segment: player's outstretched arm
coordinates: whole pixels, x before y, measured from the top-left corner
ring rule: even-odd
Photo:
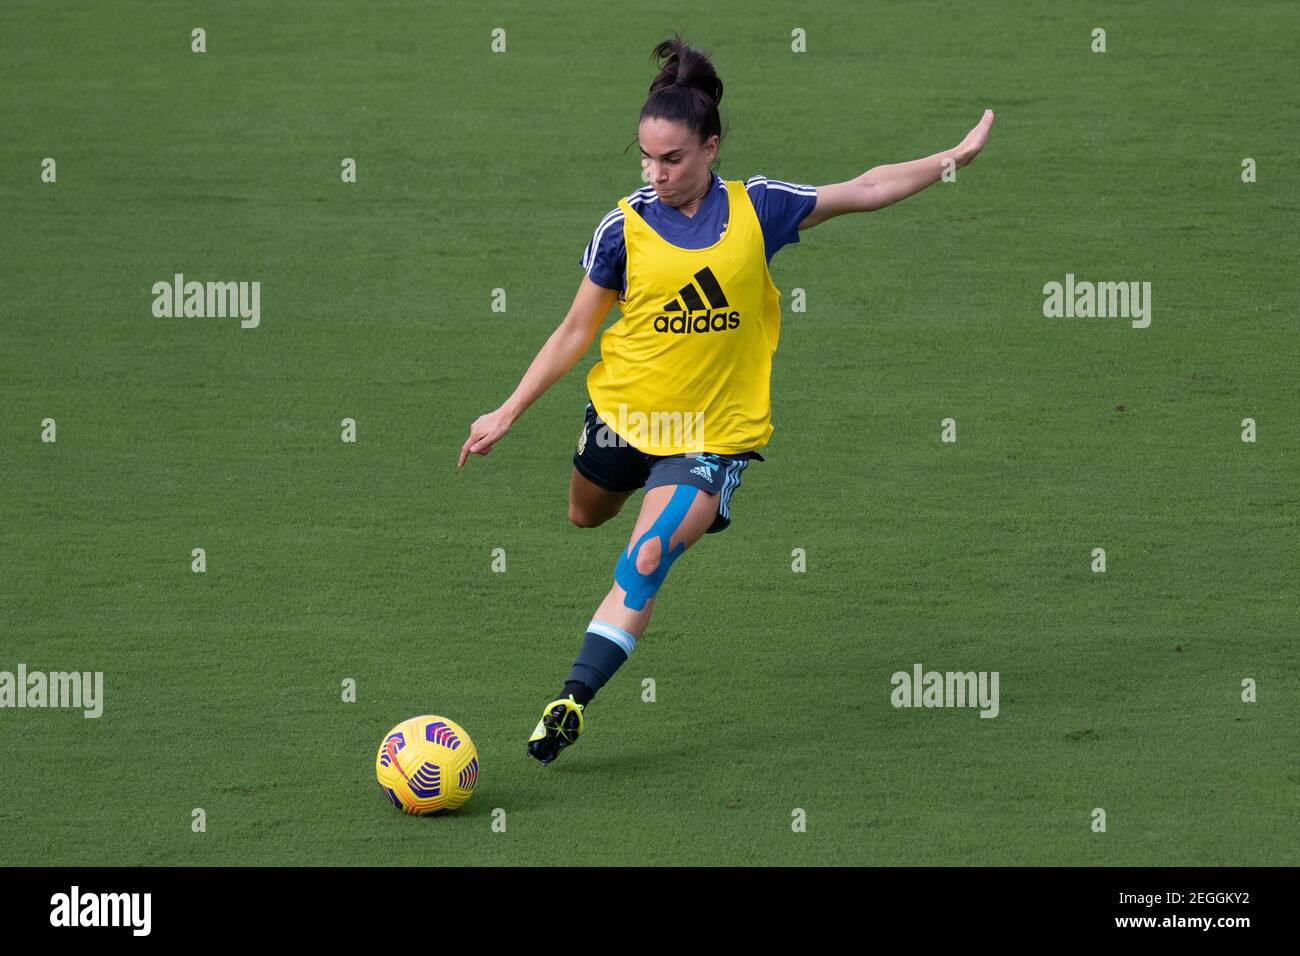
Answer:
[[[994,117],[992,110],[986,110],[979,122],[956,147],[914,161],[874,167],[850,181],[817,187],[817,201],[813,210],[801,222],[798,228],[804,230],[844,213],[874,211],[897,202],[922,190],[940,179],[948,159],[958,168],[969,164],[985,146]]]
[[[538,353],[512,395],[497,409],[481,416],[472,423],[468,437],[459,454],[458,467],[462,467],[470,453],[487,455],[495,443],[503,437],[524,411],[556,381],[569,371],[590,345],[597,331],[618,298],[618,291],[596,285],[585,274],[569,312]]]

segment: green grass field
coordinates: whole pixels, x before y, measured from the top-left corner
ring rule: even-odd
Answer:
[[[0,669],[103,671],[105,712],[0,709],[0,864],[1295,864],[1300,861],[1298,389],[1296,14],[1291,2],[1050,4],[901,2],[770,11],[735,2],[655,7],[329,3],[7,3],[0,7],[0,263]],[[898,206],[821,224],[772,260],[785,314],[773,383],[775,435],[733,499],[734,525],[688,552],[667,578],[644,642],[592,707],[583,741],[544,771],[524,755],[526,735],[567,672],[640,504],[594,531],[566,523],[566,490],[595,347],[488,456],[455,468],[471,420],[502,402],[570,304],[582,273],[577,261],[602,215],[641,184],[634,140],[655,44],[676,29],[712,55],[725,86],[720,174],[822,184],[954,146],[988,106],[998,113],[988,148],[969,169]],[[374,781],[374,749],[391,725],[418,713],[444,713],[470,730],[482,756],[478,792],[456,816],[416,820],[393,811]],[[260,280],[262,321],[154,318],[150,287],[179,271],[196,280]],[[924,668],[1000,672],[1002,713],[891,707],[891,673]],[[1043,284],[1077,279],[1152,282],[1152,321],[1043,317]],[[357,183],[340,182],[342,158],[357,159]],[[207,53],[190,52],[192,28],[207,30]],[[1092,28],[1107,30],[1107,53],[1090,52]],[[339,441],[345,417],[357,420],[357,444]],[[489,52],[495,27],[507,30],[507,53]],[[806,30],[808,53],[790,52],[793,28]],[[492,289],[507,289],[508,312],[490,310]],[[1242,679],[1258,681],[1258,703],[1242,702]],[[57,160],[57,183],[40,181],[44,157]],[[959,441],[940,442],[940,421],[952,417]],[[506,549],[508,572],[491,572],[492,549]],[[792,549],[806,549],[807,573],[791,572]],[[1258,182],[1240,181],[1245,157],[1258,162]]]

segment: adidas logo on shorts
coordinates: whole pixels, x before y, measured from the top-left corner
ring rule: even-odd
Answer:
[[[691,469],[690,473],[707,479],[712,484],[712,475],[711,470],[706,466],[702,465]]]

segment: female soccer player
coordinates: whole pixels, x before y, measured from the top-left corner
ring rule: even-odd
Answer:
[[[840,214],[880,209],[938,182],[946,167],[967,165],[984,147],[994,117],[990,110],[955,148],[907,163],[875,167],[847,182],[815,187],[754,177],[728,182],[712,171],[722,133],[718,107],[724,88],[707,55],[688,46],[676,35],[656,46],[651,58],[663,61],[639,117],[638,138],[648,185],[625,197],[601,222],[581,259],[585,274],[572,306],[504,404],[474,421],[459,456],[459,468],[471,453],[487,455],[525,410],[578,361],[617,300],[622,316],[601,337],[601,359],[587,375],[588,402],[569,487],[568,517],[577,527],[595,527],[615,516],[636,489],[646,489],[630,541],[616,561],[613,585],[595,612],[559,698],[548,703],[528,743],[528,754],[546,765],[580,736],[589,701],[628,657],[648,625],[658,591],[672,564],[704,534],[725,530],[732,518],[730,504],[742,473],[771,437],[769,380],[780,327],[780,296],[767,267],[775,251],[799,239],[798,233]]]

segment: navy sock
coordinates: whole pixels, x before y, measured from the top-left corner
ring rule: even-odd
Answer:
[[[581,649],[567,678],[562,698],[573,694],[575,700],[584,707],[608,681],[614,673],[628,658],[637,640],[626,630],[605,622],[594,620],[589,624]]]
[[[585,707],[595,695],[595,691],[587,685],[579,681],[569,680],[565,684],[560,696],[562,698],[573,697],[577,703]]]

